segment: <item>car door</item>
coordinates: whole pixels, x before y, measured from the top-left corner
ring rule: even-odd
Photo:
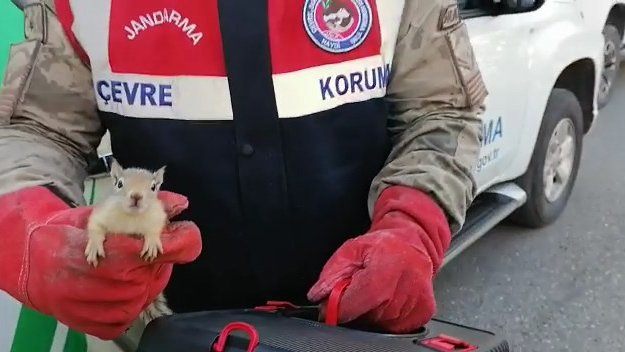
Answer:
[[[527,73],[530,63],[527,43],[532,29],[532,21],[527,18],[532,15],[527,13],[495,15],[484,10],[474,9],[465,9],[460,11],[467,26],[474,52],[489,94],[485,102],[486,109],[483,115],[483,135],[482,148],[478,162],[475,166],[474,173],[480,191],[498,182],[504,177],[506,167],[514,158],[515,151],[523,146],[518,145],[526,114],[528,77]]]

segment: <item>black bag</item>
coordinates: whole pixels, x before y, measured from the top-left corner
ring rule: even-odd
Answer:
[[[153,321],[146,327],[136,352],[290,352],[448,352],[509,352],[508,343],[492,333],[435,319],[413,334],[399,335],[388,334],[319,322],[317,307],[296,307],[283,302],[268,302],[267,306],[258,307],[254,309],[212,311],[180,314],[160,318]]]
[[[194,313],[178,314],[153,320],[144,331],[136,352],[324,352],[509,352],[509,347],[506,341],[489,332],[459,325],[435,319],[414,333],[398,335],[373,331],[362,326],[337,325],[340,297],[351,280],[340,281],[330,294],[325,315],[325,322],[319,322],[319,307],[299,307],[287,302],[269,301],[266,305],[251,309],[210,311]]]

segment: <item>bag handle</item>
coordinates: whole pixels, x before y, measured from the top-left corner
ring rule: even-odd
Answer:
[[[256,349],[259,344],[259,335],[256,329],[250,324],[243,322],[234,322],[229,324],[224,327],[219,335],[217,341],[213,345],[211,351],[214,352],[224,352],[226,344],[228,337],[232,332],[237,330],[245,332],[249,335],[250,341],[246,352],[252,352]]]

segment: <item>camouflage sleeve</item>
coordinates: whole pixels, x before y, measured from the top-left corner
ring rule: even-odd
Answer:
[[[369,199],[370,210],[381,192],[390,185],[411,186],[429,193],[446,212],[452,231],[457,232],[463,225],[468,207],[474,199],[476,187],[471,170],[478,157],[481,146],[481,121],[480,117],[487,92],[474,56],[466,27],[459,17],[456,0],[415,0],[406,2],[400,26],[387,94],[387,99],[390,110],[389,127],[393,140],[393,148],[385,166],[373,181]]]
[[[96,106],[90,72],[74,52],[50,6],[38,0],[31,0],[24,9],[25,21],[25,40],[12,46],[0,96],[0,194],[35,185],[51,184],[66,197],[78,204],[84,204],[83,193],[88,157],[93,155],[103,135],[103,129],[96,113]]]

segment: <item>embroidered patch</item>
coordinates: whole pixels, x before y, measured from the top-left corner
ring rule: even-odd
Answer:
[[[334,53],[344,53],[353,50],[362,44],[365,40],[370,32],[372,25],[372,8],[367,0],[306,0],[303,12],[303,20],[305,29],[309,36],[316,45],[326,51]]]
[[[452,55],[456,69],[458,72],[462,87],[464,91],[466,100],[469,105],[474,106],[481,105],[488,93],[483,80],[481,74],[474,52],[469,40],[469,36],[466,25],[457,26],[457,27],[447,34],[445,36]]]
[[[457,4],[453,4],[446,7],[441,13],[439,19],[439,30],[443,31],[453,27],[460,23],[459,10]]]

